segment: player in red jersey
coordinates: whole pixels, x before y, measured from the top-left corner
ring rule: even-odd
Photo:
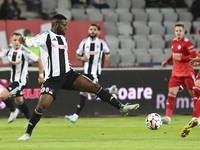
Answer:
[[[199,123],[200,111],[200,69],[196,77],[195,87],[194,88],[196,101],[194,98],[194,105],[193,116],[190,122],[182,129],[181,133],[181,137],[186,137],[189,133],[195,126],[200,125]],[[200,50],[196,58],[191,58],[190,64],[194,65],[195,66],[200,65]],[[200,31],[199,29],[199,33],[200,35]]]
[[[166,113],[165,117],[162,118],[163,123],[166,124],[170,124],[171,122],[171,118],[172,114],[175,104],[175,99],[177,94],[179,90],[183,90],[183,87],[186,86],[192,98],[194,97],[194,92],[193,88],[195,85],[195,77],[194,70],[192,66],[189,62],[190,62],[190,58],[195,58],[196,56],[196,52],[194,47],[191,41],[185,37],[184,36],[185,33],[184,24],[180,22],[179,22],[175,24],[175,34],[176,38],[171,41],[171,45],[172,53],[171,55],[166,61],[162,62],[162,66],[165,67],[171,62],[173,61],[173,66],[172,73],[168,86],[169,90],[167,103],[166,108]]]

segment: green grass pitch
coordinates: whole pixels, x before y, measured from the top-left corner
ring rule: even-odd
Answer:
[[[190,120],[192,116],[173,116],[171,125],[162,125],[161,129],[155,130],[151,130],[146,127],[145,122],[145,116],[134,116],[126,117],[116,117],[94,118],[79,118],[77,123],[73,124],[69,122],[63,118],[42,118],[34,130],[32,136],[29,141],[17,141],[17,137],[18,138],[24,134],[25,130],[23,127],[26,123],[26,119],[18,118],[12,123],[8,124],[6,119],[0,119],[0,150],[157,150],[200,150],[200,127],[198,126],[193,129],[189,135],[185,138],[180,138],[180,133],[182,129]]]

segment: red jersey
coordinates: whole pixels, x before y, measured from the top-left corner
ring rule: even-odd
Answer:
[[[185,37],[182,37],[184,38],[179,41],[178,41],[175,39],[172,40],[171,43],[172,54],[168,59],[167,61],[169,64],[172,60],[173,62],[173,66],[172,75],[180,77],[183,76],[190,76],[194,74],[194,70],[192,66],[189,62],[190,60],[190,58],[195,58],[197,54],[196,53],[195,49],[191,41]],[[174,60],[173,61],[173,57],[171,57],[175,54],[177,54],[181,56],[181,60],[180,61]]]

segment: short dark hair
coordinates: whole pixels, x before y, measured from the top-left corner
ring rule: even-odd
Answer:
[[[101,29],[100,25],[97,24],[98,31],[101,31]]]
[[[179,26],[184,28],[184,24],[181,22],[179,22],[175,24],[175,27]]]
[[[63,20],[67,20],[67,19],[64,15],[60,14],[55,14],[52,19],[52,21]]]
[[[29,29],[25,29],[23,33],[25,37],[26,36],[28,35],[32,33],[31,32]]]
[[[99,30],[97,24],[90,24],[89,27],[93,26],[97,27],[98,31]]]
[[[21,33],[15,32],[11,35],[13,36],[15,35],[18,36],[22,36]]]

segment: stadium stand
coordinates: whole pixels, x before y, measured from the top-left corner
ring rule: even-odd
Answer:
[[[18,0],[22,11],[22,17],[30,19],[48,19],[56,13],[61,13],[67,16],[68,20],[83,21],[104,21],[105,37],[106,41],[111,50],[111,52],[118,61],[114,62],[111,58],[109,65],[113,67],[121,66],[129,66],[129,63],[123,63],[124,59],[123,60],[120,54],[123,53],[127,53],[123,50],[128,49],[132,52],[135,58],[135,62],[130,62],[134,66],[144,66],[148,65],[148,61],[152,66],[152,62],[159,61],[155,57],[159,55],[150,55],[153,53],[157,53],[158,49],[163,49],[159,52],[163,55],[161,58],[168,57],[172,53],[170,48],[172,39],[175,38],[174,31],[174,24],[179,21],[185,23],[186,37],[191,40],[195,47],[200,47],[200,42],[198,32],[200,28],[200,21],[194,21],[190,9],[192,4],[192,0],[184,0],[188,8],[169,8],[171,7],[163,8],[145,8],[145,0],[105,0],[110,8],[98,9],[94,7],[85,8],[82,6],[77,7],[72,5],[70,0],[33,0],[35,1],[27,0]],[[142,57],[143,54],[146,59],[146,63]],[[34,8],[32,6],[41,6]],[[0,44],[1,44],[6,41],[1,41]],[[4,33],[0,33],[1,37]],[[1,3],[4,0],[0,0]],[[0,39],[6,39],[5,37]]]

